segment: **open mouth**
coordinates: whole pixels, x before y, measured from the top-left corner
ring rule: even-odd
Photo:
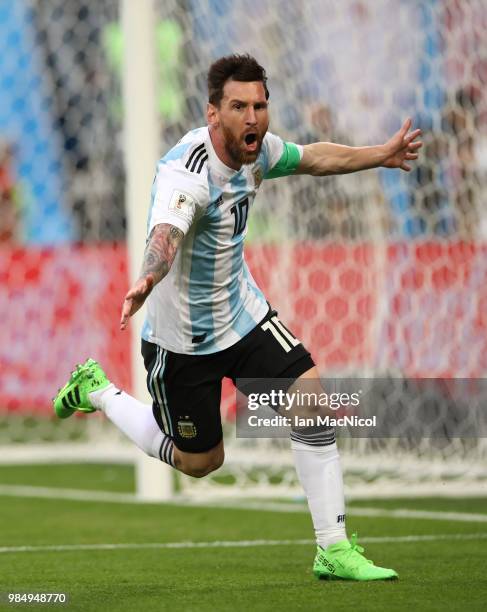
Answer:
[[[250,145],[256,142],[257,140],[257,134],[255,133],[250,133],[245,136],[245,141],[247,145]]]
[[[244,140],[246,147],[247,151],[252,152],[254,152],[253,153],[257,151],[258,144],[258,140],[257,133],[249,133],[245,135]]]

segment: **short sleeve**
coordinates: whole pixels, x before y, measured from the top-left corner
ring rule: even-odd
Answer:
[[[152,203],[148,223],[148,235],[155,225],[163,223],[174,225],[186,234],[197,215],[206,207],[208,199],[208,185],[196,175],[189,172],[178,161],[171,164],[160,163],[157,171],[152,190]]]
[[[267,132],[264,139],[264,143],[266,155],[266,162],[265,174],[271,171],[273,167],[277,164],[283,153],[284,149],[284,142],[280,137],[269,132]]]
[[[280,156],[277,160],[272,160],[273,164],[269,166],[264,176],[265,179],[269,179],[287,176],[294,174],[301,161],[303,153],[303,146],[288,142],[284,142],[280,139],[279,139],[281,143]],[[277,152],[277,146],[275,146],[275,151]],[[274,139],[278,137],[273,136]]]

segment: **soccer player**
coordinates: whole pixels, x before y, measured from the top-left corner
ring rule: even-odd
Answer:
[[[207,126],[190,131],[159,162],[153,186],[146,247],[140,276],[126,295],[122,306],[121,329],[126,329],[130,317],[147,301],[147,315],[142,334],[142,349],[153,405],[146,405],[113,386],[98,363],[91,359],[78,366],[54,400],[55,413],[63,419],[78,411],[89,413],[99,409],[146,453],[191,476],[201,477],[221,467],[224,459],[220,406],[222,378],[259,378],[319,381],[319,374],[308,351],[280,321],[249,272],[242,253],[248,214],[262,180],[301,173],[316,176],[353,172],[381,166],[410,171],[409,161],[417,159],[419,129],[412,131],[410,118],[385,144],[367,147],[351,147],[324,142],[302,146],[286,142],[268,132],[269,116],[266,71],[249,55],[233,55],[218,59],[209,69],[208,86]],[[313,571],[319,578],[337,578],[366,581],[397,578],[396,571],[376,566],[362,555],[363,549],[346,537],[343,483],[334,430],[309,431],[305,428],[291,432],[291,442],[296,469],[308,501],[318,545]]]

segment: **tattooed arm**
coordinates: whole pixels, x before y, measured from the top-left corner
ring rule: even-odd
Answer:
[[[127,327],[129,318],[141,308],[154,286],[166,276],[174,260],[178,247],[184,236],[183,231],[172,225],[164,223],[154,226],[146,245],[141,273],[139,278],[125,296],[122,311],[120,326],[122,330]]]

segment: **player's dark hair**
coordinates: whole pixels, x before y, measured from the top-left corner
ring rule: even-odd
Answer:
[[[265,69],[251,56],[247,54],[242,55],[234,54],[232,55],[223,57],[214,62],[210,67],[208,74],[208,86],[209,102],[219,108],[223,95],[223,90],[225,83],[229,80],[244,82],[262,81],[264,87],[266,99],[270,98],[267,86],[267,78]]]

